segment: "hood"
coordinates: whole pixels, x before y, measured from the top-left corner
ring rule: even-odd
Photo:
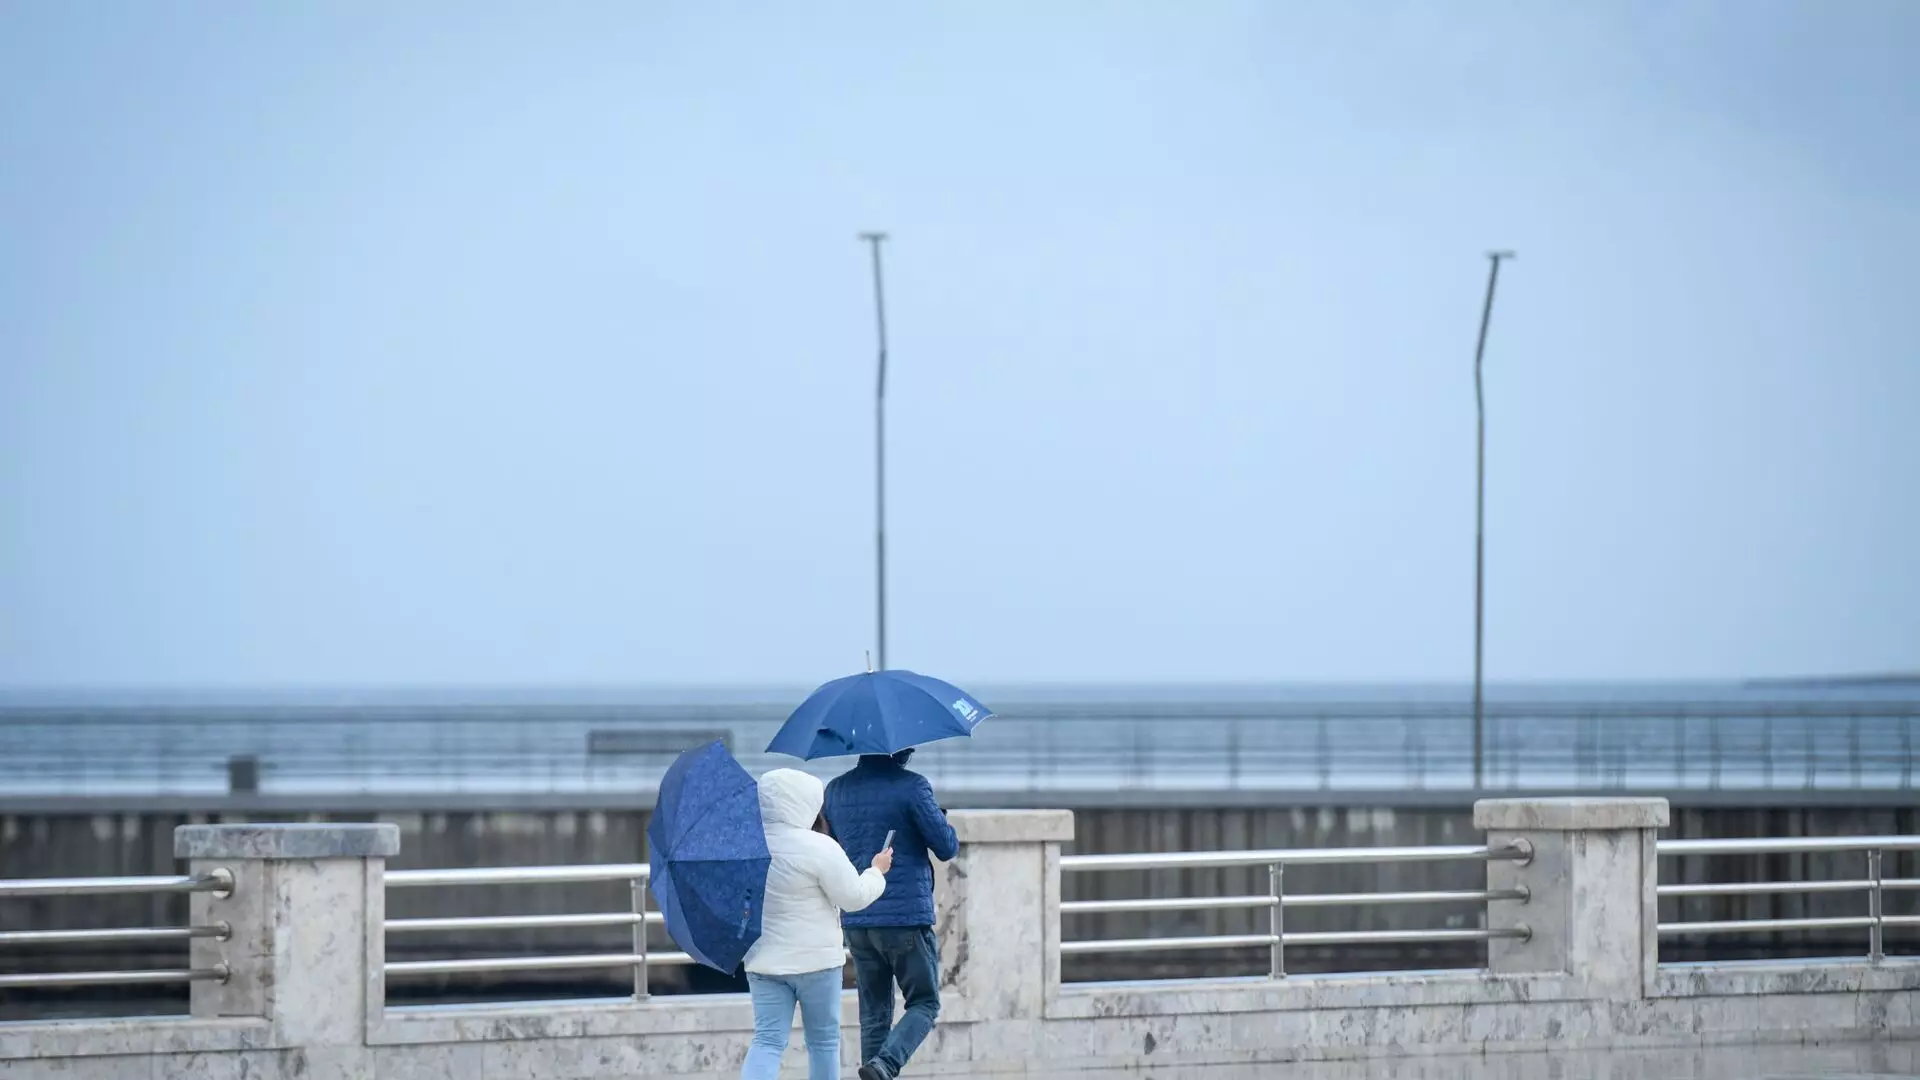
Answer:
[[[784,768],[769,771],[759,778],[758,787],[762,822],[766,825],[786,825],[809,830],[819,815],[824,801],[824,784],[820,779],[806,772]]]

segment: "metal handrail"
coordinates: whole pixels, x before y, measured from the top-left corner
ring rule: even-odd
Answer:
[[[643,863],[525,866],[392,871],[384,876],[389,885],[402,888],[486,886],[594,882],[626,882],[630,887],[631,907],[627,912],[548,915],[454,917],[386,920],[384,933],[412,933],[472,930],[570,929],[627,925],[632,931],[632,952],[626,953],[425,960],[384,963],[385,973],[393,977],[491,972],[632,968],[632,999],[645,1002],[650,996],[650,968],[694,963],[685,952],[650,953],[647,928],[665,924],[665,914],[648,910],[647,895],[651,867]]]
[[[118,895],[154,895],[202,892],[222,897],[231,896],[235,879],[230,870],[218,868],[203,874],[190,875],[20,879],[0,880],[0,899]],[[218,922],[203,926],[169,927],[130,927],[0,931],[0,948],[54,945],[228,939],[232,935],[229,924]],[[225,982],[230,976],[229,968],[222,964],[202,969],[57,972],[26,972],[0,975],[0,989],[144,985],[214,981]]]
[[[1273,945],[1275,938],[1273,934],[1249,934],[1245,935],[1221,935],[1186,937],[1061,941],[1060,948],[1062,955],[1114,952],[1135,952],[1168,951],[1191,949],[1223,949],[1265,947]]]
[[[1707,921],[1658,924],[1660,934],[1704,934],[1828,929],[1873,928],[1882,922],[1874,916],[1842,916],[1832,917]]]
[[[1657,853],[1663,857],[1714,855],[1787,854],[1824,853],[1879,850],[1884,851],[1905,851],[1920,850],[1920,836],[1854,836],[1846,837],[1692,839],[1662,839],[1657,842]]]
[[[1920,836],[1855,836],[1833,837],[1658,840],[1656,851],[1662,857],[1716,856],[1770,854],[1865,853],[1866,877],[1819,882],[1748,882],[1656,885],[1656,896],[1668,898],[1806,893],[1865,892],[1868,903],[1867,915],[1855,916],[1667,922],[1657,924],[1657,935],[1671,936],[1867,928],[1868,932],[1867,958],[1875,964],[1885,959],[1884,931],[1887,926],[1920,926],[1920,916],[1888,916],[1883,909],[1886,891],[1920,889],[1920,879],[1890,879],[1883,877],[1884,854],[1889,851],[1920,851]]]
[[[130,895],[205,892],[223,894],[232,891],[234,880],[231,872],[223,867],[202,875],[24,879],[0,880],[0,899],[109,895]]]
[[[385,964],[387,976],[412,976],[441,974],[609,968],[686,965],[694,962],[688,954],[681,952],[651,954],[617,953],[557,956],[505,957],[396,962]]]
[[[387,920],[384,927],[388,933],[431,932],[445,932],[465,930],[504,930],[569,929],[615,926],[664,925],[664,915],[659,912],[647,912],[644,916],[630,911],[623,912],[549,915],[513,916],[448,917]]]
[[[635,864],[600,864],[523,867],[492,867],[387,871],[385,882],[392,887],[467,886],[566,883],[606,881],[648,881],[651,869],[645,863]]]
[[[298,791],[355,797],[613,794],[644,805],[671,752],[597,753],[593,736],[608,732],[725,732],[746,759],[784,719],[785,707],[756,699],[702,705],[606,701],[257,703],[18,703],[0,706],[0,777],[15,795],[81,798],[227,794],[232,760],[254,757],[267,799]],[[1102,793],[1183,783],[1198,791],[1467,790],[1475,755],[1467,703],[1441,700],[1179,700],[1020,700],[998,701],[1004,736],[962,752],[931,747],[923,765],[948,789],[1037,793],[1087,784]],[[1873,694],[1808,701],[1795,690],[1710,699],[1500,701],[1486,705],[1488,781],[1499,790],[1647,790],[1912,792],[1920,735],[1920,699]]]
[[[1528,940],[1532,932],[1526,927],[1495,929],[1444,929],[1377,931],[1287,932],[1277,937],[1284,945],[1312,945],[1487,941],[1501,939]],[[1274,934],[1253,934],[1158,938],[1062,941],[1062,954],[1082,954],[1149,951],[1169,951],[1271,947],[1277,939]]]
[[[100,943],[143,941],[186,941],[205,938],[224,940],[231,938],[231,927],[224,922],[206,926],[47,930],[41,931],[0,931],[0,946],[28,946],[58,944]]]
[[[1149,870],[1345,864],[1361,864],[1479,859],[1527,862],[1533,853],[1525,843],[1496,848],[1485,844],[1354,848],[1318,848],[1199,852],[1076,855],[1060,858],[1061,872],[1108,872]]]
[[[1299,894],[1276,897],[1269,895],[1222,897],[1180,897],[1061,902],[1061,913],[1078,915],[1200,910],[1266,909],[1277,902],[1286,907],[1368,906],[1398,904],[1483,902],[1501,900],[1529,901],[1531,893],[1526,887],[1513,889],[1376,893]]]
[[[1062,955],[1264,947],[1269,949],[1269,978],[1286,978],[1285,948],[1289,945],[1315,945],[1482,941],[1530,938],[1527,925],[1496,929],[1421,929],[1382,931],[1286,932],[1284,914],[1287,908],[1413,904],[1529,902],[1528,888],[1369,893],[1287,894],[1283,883],[1288,866],[1398,863],[1458,860],[1504,860],[1526,863],[1534,851],[1525,840],[1505,845],[1456,845],[1080,855],[1061,857],[1060,871],[1080,873],[1267,866],[1270,890],[1263,896],[1148,898],[1062,902],[1061,916],[1175,911],[1266,909],[1270,928],[1266,934],[1109,940],[1061,941]]]
[[[1870,880],[1837,880],[1831,881],[1699,883],[1660,885],[1655,889],[1659,897],[1728,896],[1867,891],[1876,884]]]
[[[0,989],[167,984],[204,981],[227,982],[231,973],[225,964],[205,969],[77,972],[69,973],[37,973],[0,975]]]

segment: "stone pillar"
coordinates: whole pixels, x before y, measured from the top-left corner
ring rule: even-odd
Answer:
[[[1059,845],[1074,838],[1073,813],[1055,810],[1009,811],[953,811],[949,816],[960,842],[960,855],[941,869],[936,889],[943,998],[950,1003],[942,1018],[958,1021],[1040,1020],[1059,983]]]
[[[1591,997],[1638,998],[1657,956],[1655,888],[1657,830],[1669,823],[1669,804],[1662,798],[1538,798],[1480,800],[1474,806],[1474,826],[1485,830],[1491,847],[1524,841],[1534,852],[1529,862],[1490,861],[1487,886],[1494,891],[1524,886],[1532,893],[1527,902],[1498,901],[1489,903],[1489,928],[1510,928],[1524,923],[1532,932],[1529,940],[1496,940],[1489,943],[1489,967],[1495,974],[1566,973]]]
[[[181,826],[175,832],[175,856],[188,860],[193,874],[224,867],[235,881],[230,895],[194,894],[191,903],[193,925],[226,924],[232,931],[227,939],[196,939],[192,945],[192,966],[202,969],[223,963],[231,973],[226,983],[195,983],[190,994],[194,1018],[257,1017],[271,1021],[275,1045],[301,1048],[308,1074],[317,1079],[361,1075],[370,990],[380,990],[379,972],[370,972],[369,931],[384,921],[384,863],[399,850],[399,830],[392,824],[233,824]]]

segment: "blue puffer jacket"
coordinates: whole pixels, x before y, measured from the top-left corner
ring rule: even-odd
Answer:
[[[843,915],[843,925],[850,928],[903,927],[931,927],[935,920],[931,856],[947,862],[957,854],[958,840],[935,799],[930,782],[888,757],[862,757],[854,769],[827,784],[824,812],[832,832],[855,865],[865,867],[880,850],[888,830],[894,830],[894,861],[883,896],[865,909]]]

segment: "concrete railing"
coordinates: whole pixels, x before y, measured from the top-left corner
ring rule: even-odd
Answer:
[[[954,812],[962,854],[938,873],[938,918],[946,1009],[914,1067],[927,1073],[1024,1072],[1056,1076],[1097,1067],[1142,1067],[1606,1048],[1684,1048],[1741,1043],[1865,1042],[1920,1037],[1920,962],[1901,960],[1659,966],[1655,833],[1668,819],[1664,800],[1488,800],[1475,807],[1488,852],[1527,854],[1486,860],[1488,970],[1063,986],[1060,981],[1061,845],[1073,837],[1072,815],[1053,811]],[[225,972],[226,979],[194,981],[188,1018],[0,1024],[0,1074],[8,1077],[233,1076],[319,1080],[374,1078],[736,1076],[752,1032],[751,1008],[741,996],[669,996],[595,1003],[408,1009],[385,1006],[385,860],[399,850],[399,831],[387,825],[185,826],[175,836],[191,880],[231,880],[231,889],[193,894],[190,925],[226,927],[225,937],[193,937],[190,969]],[[843,1054],[854,1056],[855,1006],[847,997]]]

